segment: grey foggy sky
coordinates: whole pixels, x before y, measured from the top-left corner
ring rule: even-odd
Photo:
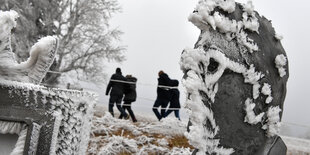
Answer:
[[[192,48],[197,40],[200,32],[193,24],[187,21],[187,18],[194,9],[199,0],[119,0],[123,11],[112,18],[112,25],[118,27],[125,33],[122,37],[122,44],[128,46],[126,54],[127,60],[121,64],[109,63],[107,69],[109,76],[114,73],[115,67],[121,67],[124,74],[132,74],[138,78],[138,82],[144,84],[152,84],[155,86],[138,85],[138,96],[154,99],[156,98],[156,94],[157,74],[159,70],[164,70],[171,78],[181,80],[183,74],[180,69],[179,62],[182,50],[187,47]],[[271,21],[277,33],[282,34],[284,38],[281,42],[288,56],[290,77],[288,83],[288,90],[284,106],[283,122],[288,122],[306,125],[310,125],[310,105],[308,97],[310,97],[309,88],[310,77],[309,69],[310,63],[309,56],[310,16],[310,2],[306,0],[296,0],[292,1],[286,0],[253,0],[254,9]],[[143,101],[138,99],[137,102],[149,102],[148,105],[152,105],[151,101]],[[235,0],[244,4],[247,0]],[[184,102],[184,94],[181,98]]]

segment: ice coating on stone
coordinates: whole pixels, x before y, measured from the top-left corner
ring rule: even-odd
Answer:
[[[24,147],[26,139],[27,132],[27,128],[26,128],[25,124],[20,123],[16,122],[14,122],[0,121],[0,134],[17,134],[19,137],[12,152],[11,151],[10,155],[22,155],[24,151]]]
[[[14,55],[12,51],[11,50],[11,43],[10,45],[11,39],[11,28],[12,30],[15,26],[16,28],[16,19],[18,18],[18,14],[14,10],[8,11],[1,11],[0,9],[0,59],[1,65],[7,66],[10,64],[16,63]],[[1,72],[1,67],[0,70]]]
[[[253,64],[249,66],[251,67],[244,73],[245,82],[244,80],[245,83],[249,83],[253,85],[253,99],[257,99],[258,98],[260,94],[259,89],[261,87],[259,83],[258,82],[264,75],[260,72],[255,71],[255,68]]]
[[[220,14],[218,10],[215,10],[216,7],[218,7],[225,11],[229,13],[233,12],[235,9],[235,1],[233,0],[226,1],[222,0],[200,0],[195,10],[187,19],[203,31],[208,30],[211,26],[215,30],[217,30],[222,33],[226,34],[231,40],[235,38],[242,45],[248,49],[247,51],[251,53],[259,50],[257,44],[250,38],[248,36],[244,29],[247,29],[258,33],[259,24],[257,19],[255,15],[254,8],[251,1],[244,5],[243,21],[232,20],[225,16]]]
[[[232,81],[240,85],[237,81],[241,75],[244,80],[244,87],[236,88],[236,92],[240,89],[245,89],[248,93],[248,83],[252,88],[252,93],[248,96],[244,96],[246,93],[234,98],[239,103],[230,103],[225,101],[225,104],[236,104],[239,109],[240,102],[243,104],[242,109],[245,112],[244,121],[252,126],[244,129],[256,129],[263,133],[261,126],[265,126],[264,128],[265,132],[268,136],[275,131],[276,125],[281,119],[272,119],[275,115],[267,114],[267,109],[273,106],[282,105],[286,92],[286,88],[282,89],[280,86],[286,86],[287,78],[283,78],[282,81],[275,81],[276,76],[274,66],[274,62],[281,76],[287,66],[283,59],[285,52],[282,46],[275,37],[275,33],[269,20],[261,16],[255,11],[252,1],[249,1],[245,4],[240,4],[233,1],[217,0],[200,0],[194,11],[190,15],[188,19],[191,22],[201,30],[199,38],[195,45],[194,49],[187,48],[183,50],[180,63],[180,67],[184,74],[182,82],[186,89],[187,95],[186,103],[185,107],[189,109],[190,122],[189,131],[185,135],[189,140],[191,145],[198,149],[197,154],[213,153],[220,154],[230,154],[237,150],[233,148],[225,148],[222,146],[229,146],[227,138],[224,145],[220,145],[220,140],[214,137],[221,137],[220,133],[221,129],[220,123],[216,121],[220,116],[213,113],[214,103],[221,104],[215,100],[219,91],[223,96],[218,97],[218,99],[224,96],[229,100],[228,92],[224,88],[230,88],[234,91],[233,85],[223,84],[221,89],[219,81],[223,77],[222,82]],[[274,60],[277,53],[284,53],[283,56],[279,56]],[[259,143],[263,143],[265,137],[262,135]],[[274,123],[268,122],[269,118],[276,121]],[[273,41],[266,43],[264,39]],[[274,89],[281,92],[272,92]],[[282,92],[284,96],[278,97]],[[225,110],[217,109],[217,112]],[[268,58],[263,56],[268,54]],[[273,98],[273,94],[278,95]],[[223,108],[225,106],[216,106]],[[231,79],[236,78],[236,81]],[[267,63],[263,65],[260,63]]]
[[[20,95],[25,96],[26,100],[29,98],[29,101],[24,101],[29,104],[27,108],[36,108],[39,104],[46,104],[46,107],[51,107],[47,109],[47,113],[49,113],[55,117],[55,124],[53,132],[53,136],[52,141],[53,145],[51,149],[55,151],[54,154],[85,154],[88,144],[92,118],[93,114],[93,107],[97,100],[97,96],[95,93],[87,92],[76,91],[74,90],[52,89],[37,85],[29,83],[23,83],[15,81],[9,81],[1,78],[0,83],[0,87],[4,87],[11,88],[11,95]],[[41,102],[29,102],[31,94],[41,94],[41,97],[36,100],[46,100],[46,103]],[[21,91],[24,94],[20,94]],[[13,98],[16,96],[10,96]]]
[[[243,20],[244,28],[249,30],[254,31],[258,33],[259,26],[258,19],[255,17],[254,6],[252,2],[253,1],[248,1],[247,4],[243,4],[244,10],[245,11],[242,16],[243,18]]]
[[[36,44],[31,47],[30,53],[30,57],[27,61],[20,64],[15,67],[19,69],[24,69],[28,70],[28,76],[31,82],[36,84],[40,83],[45,76],[50,67],[53,62],[54,61],[58,46],[58,40],[56,37],[50,36],[46,36],[48,37],[41,38]]]
[[[41,146],[45,144],[38,144],[41,127],[43,126],[46,131],[50,128],[46,124],[54,122],[53,130],[51,128],[51,136],[45,136],[51,138],[51,143],[50,154],[85,154],[87,149],[94,105],[97,101],[97,96],[95,93],[70,90],[56,89],[52,89],[37,85],[45,76],[54,60],[58,45],[58,39],[53,36],[49,36],[41,38],[30,48],[30,56],[28,60],[19,64],[15,61],[14,56],[11,50],[11,31],[16,25],[16,19],[19,15],[14,11],[0,11],[0,85],[1,91],[7,97],[8,103],[12,102],[12,106],[20,106],[24,108],[33,110],[33,115],[39,115],[41,120],[40,125],[30,118],[32,123],[31,133],[28,133],[29,137],[29,146],[27,154],[34,154],[37,150],[37,145]],[[8,123],[2,121],[0,124],[0,131],[6,132],[19,133],[23,127],[19,124],[10,122]],[[15,154],[23,154],[18,150],[23,150],[26,136],[20,136],[18,142],[20,146],[16,147]],[[9,107],[11,104],[3,104]],[[51,120],[44,119],[51,117]],[[18,100],[22,98],[22,102]]]
[[[280,34],[276,33],[275,36],[275,38],[279,40],[280,42],[284,37]]]
[[[218,6],[225,11],[229,12],[233,12],[235,9],[235,1],[233,0],[226,1],[220,0],[200,0],[197,5],[195,10],[194,13],[189,16],[189,21],[193,22],[195,25],[201,29],[202,29],[207,25],[203,22],[209,23],[212,27],[214,29],[215,29],[219,26],[223,32],[232,31],[236,31],[236,23],[231,24],[229,20],[229,19],[226,18],[218,15],[217,13],[214,17],[209,14],[214,10],[214,8]]]
[[[22,63],[18,64],[15,60],[14,54],[11,49],[11,31],[16,25],[16,19],[19,15],[14,11],[1,11],[0,14],[0,65],[1,77],[10,80],[39,84],[46,74],[54,60],[57,51],[58,45],[58,39],[52,36],[48,36],[40,39],[35,45],[33,45],[30,51],[30,56],[27,61]]]
[[[191,145],[196,147],[202,152],[206,152],[207,150],[220,151],[224,151],[216,153],[225,153],[229,154],[233,153],[233,149],[216,148],[219,144],[219,140],[213,140],[219,129],[214,119],[213,113],[210,109],[205,106],[203,102],[199,91],[203,91],[209,96],[211,101],[214,102],[214,98],[216,94],[217,90],[217,85],[216,83],[223,74],[225,69],[229,69],[235,72],[240,73],[244,76],[245,81],[243,82],[253,84],[253,95],[257,90],[255,89],[259,79],[263,76],[260,72],[256,72],[254,67],[252,64],[249,69],[238,63],[233,61],[228,58],[218,49],[212,49],[207,52],[204,52],[203,49],[185,49],[182,54],[180,63],[182,71],[186,71],[186,78],[182,82],[185,87],[188,94],[190,94],[190,98],[187,98],[186,103],[186,107],[195,112],[190,115],[190,119],[193,125],[190,128],[190,132],[185,134],[190,141]],[[218,70],[215,73],[209,74],[205,72],[201,69],[201,65],[208,66],[211,58],[219,62]],[[204,122],[206,118],[211,122],[212,127],[215,131],[208,131],[201,122]],[[204,77],[200,76],[204,73]]]
[[[33,126],[30,138],[30,144],[28,152],[28,154],[35,154],[37,149],[38,142],[40,130],[41,126],[39,124],[35,123],[33,123]]]
[[[17,24],[16,20],[19,16],[17,12],[13,10],[8,11],[4,11],[0,10],[0,25],[2,25],[2,26],[0,30],[0,38],[6,37],[10,32],[12,28],[16,27],[16,23]]]
[[[270,137],[271,137],[279,133],[281,124],[280,121],[280,116],[281,108],[280,110],[279,106],[275,106],[277,107],[270,107],[267,112],[267,118],[268,116],[267,125],[266,123],[263,127],[263,129],[267,130],[267,136]]]
[[[21,123],[16,122],[12,122],[2,121],[0,119],[0,134],[19,134],[23,128],[23,124]]]
[[[278,70],[280,77],[282,77],[286,75],[286,71],[284,67],[287,63],[287,61],[286,57],[282,54],[280,55],[278,55],[275,59],[276,68],[278,68]]]
[[[50,153],[50,155],[56,155],[56,150],[57,142],[58,138],[57,137],[60,129],[61,123],[61,121],[63,118],[61,114],[61,112],[55,111],[54,111],[53,115],[55,118],[53,133],[52,138]]]
[[[265,103],[269,104],[273,99],[273,97],[271,95],[272,90],[271,89],[271,85],[267,84],[269,83],[264,83],[263,87],[262,88],[262,93],[267,96]]]
[[[190,99],[187,98],[186,103],[186,107],[190,109],[193,113],[190,114],[190,119],[192,123],[192,126],[188,127],[190,128],[190,132],[189,133],[185,133],[185,135],[189,140],[190,144],[202,151],[207,151],[207,146],[217,146],[218,142],[210,139],[215,137],[215,135],[218,130],[218,126],[216,125],[215,120],[213,114],[213,112],[205,106],[200,95],[199,94],[197,87],[203,87],[203,84],[197,75],[193,71],[189,71],[187,74],[188,77],[182,81],[187,90],[191,95]],[[211,125],[214,130],[215,133],[209,131],[205,128],[204,127],[202,123],[207,118],[211,123]]]
[[[246,116],[244,121],[250,124],[256,124],[262,121],[262,117],[263,117],[265,113],[263,112],[258,115],[255,114],[253,110],[256,105],[254,104],[252,99],[248,98],[245,102],[245,106]]]
[[[93,107],[96,102],[96,97],[92,94],[86,94],[88,93],[82,94],[66,93],[66,91],[63,91],[58,94],[61,100],[63,100],[68,103],[63,105],[63,102],[52,102],[52,106],[51,110],[61,112],[62,118],[60,122],[60,130],[57,136],[56,154],[85,154],[86,150],[89,139],[90,130],[93,111]],[[57,119],[55,123],[59,123]],[[54,130],[55,133],[58,130]],[[58,119],[60,118],[55,118]]]

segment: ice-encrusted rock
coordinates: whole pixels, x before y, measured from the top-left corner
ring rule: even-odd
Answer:
[[[58,39],[53,36],[49,36],[39,39],[37,43],[32,46],[30,50],[30,56],[27,61],[20,63],[16,63],[14,53],[12,52],[11,45],[11,32],[14,27],[16,27],[16,20],[18,17],[18,13],[12,10],[10,11],[0,11],[0,73],[1,71],[0,77],[4,79],[30,83],[39,84],[45,76],[55,58],[58,46]]]
[[[16,25],[16,19],[19,15],[14,11],[0,11],[0,133],[9,134],[19,134],[18,140],[12,154],[16,155],[27,154],[85,154],[88,144],[90,133],[91,123],[93,112],[93,107],[97,100],[97,95],[94,93],[53,88],[47,88],[39,85],[49,69],[54,60],[58,45],[58,38],[49,36],[40,39],[37,43],[33,45],[30,51],[30,56],[28,60],[21,63],[17,63],[11,50],[11,42],[10,44],[11,31]]]
[[[94,105],[97,101],[97,96],[95,93],[70,90],[66,90],[53,88],[53,89],[37,85],[12,81],[2,80],[0,82],[0,119],[7,119],[13,122],[23,122],[29,129],[27,133],[26,147],[24,151],[39,154],[85,154],[88,144],[90,133]],[[0,121],[1,132],[14,133],[20,132],[21,128],[21,125],[16,123],[9,123],[2,121]]]
[[[185,49],[182,54],[180,64],[184,74],[183,83],[187,91],[186,107],[191,110],[189,131],[185,134],[189,139],[191,144],[198,149],[197,154],[214,154],[254,154],[264,147],[271,139],[276,139],[277,133],[281,118],[283,109],[283,105],[286,93],[286,85],[288,78],[288,66],[287,62],[280,61],[278,55],[286,58],[286,54],[281,44],[280,40],[276,38],[275,31],[270,21],[256,12],[251,1],[246,4],[235,3],[234,0],[227,1],[219,0],[200,0],[194,12],[189,16],[189,20],[202,31],[195,45],[194,49]],[[269,109],[274,109],[279,109],[270,114]],[[278,71],[280,67],[282,72]],[[282,73],[284,69],[286,74]]]

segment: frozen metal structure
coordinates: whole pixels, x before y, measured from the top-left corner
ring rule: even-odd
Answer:
[[[183,84],[186,88],[187,94],[186,107],[191,111],[188,131],[186,135],[192,145],[197,148],[194,154],[229,154],[246,155],[250,154],[267,155],[286,155],[286,146],[277,134],[279,130],[280,126],[286,92],[286,85],[288,78],[288,65],[286,55],[280,41],[282,37],[275,33],[270,21],[260,15],[255,11],[251,1],[246,4],[241,4],[237,3],[233,0],[200,0],[196,8],[189,17],[189,20],[202,31],[195,45],[194,49],[185,49],[182,53],[180,65],[184,73]]]
[[[45,75],[54,59],[57,51],[58,43],[58,39],[54,37],[46,37],[39,40],[30,50],[30,57],[26,62],[18,63],[14,60],[14,56],[11,51],[10,42],[11,29],[16,26],[16,19],[18,16],[15,11],[10,11],[4,12],[0,11],[0,134],[18,134],[19,138],[11,154],[17,155],[42,154],[85,154],[87,149],[90,132],[91,122],[93,111],[93,107],[96,101],[96,94],[92,93],[70,90],[65,90],[54,88],[49,88],[39,85],[42,79]]]

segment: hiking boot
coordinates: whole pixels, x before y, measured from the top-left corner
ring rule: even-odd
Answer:
[[[123,118],[126,120],[127,120],[131,117],[128,115],[127,115]]]
[[[117,118],[120,119],[124,118],[123,117],[123,115],[121,115]]]

